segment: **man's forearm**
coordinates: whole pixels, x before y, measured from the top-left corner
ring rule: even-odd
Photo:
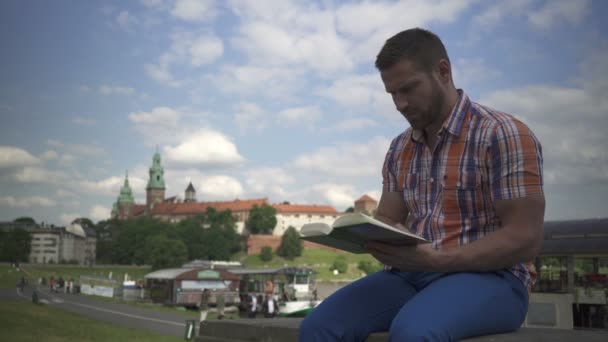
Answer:
[[[509,227],[503,228],[474,242],[451,249],[439,252],[437,261],[435,263],[437,271],[446,272],[473,271],[489,271],[502,269],[516,265],[517,263],[530,261],[538,254],[542,241],[542,235],[540,239],[536,235],[532,234],[523,235],[508,229]],[[532,227],[529,231],[533,231]]]

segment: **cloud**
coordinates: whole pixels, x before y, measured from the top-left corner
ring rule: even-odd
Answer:
[[[489,67],[482,58],[474,58],[472,59],[459,59],[453,64],[452,68],[454,84],[459,88],[468,89],[472,88],[472,86],[481,84],[486,81],[496,79],[502,76],[502,71]]]
[[[112,176],[98,181],[85,180],[81,180],[75,183],[72,191],[97,195],[116,196],[118,195],[124,182],[124,177]],[[139,193],[144,192],[147,181],[140,177],[134,176],[132,173],[129,177],[129,183],[132,190]]]
[[[145,7],[152,8],[160,8],[164,5],[164,1],[162,0],[140,0],[140,1]]]
[[[382,164],[390,143],[388,139],[381,137],[376,137],[367,142],[344,142],[338,143],[333,146],[323,147],[315,152],[298,156],[293,162],[293,166],[299,169],[311,172],[320,172],[324,174],[341,177],[380,176]]]
[[[531,127],[544,147],[545,167],[545,179],[548,184],[575,184],[608,180],[608,153],[605,148],[606,140],[604,133],[597,128],[605,126],[605,119],[601,116],[608,111],[608,101],[593,98],[586,92],[581,89],[539,85],[495,91],[487,95],[481,102],[511,113],[522,119]]]
[[[217,15],[217,11],[216,4],[214,0],[177,0],[174,7],[171,12],[173,16],[182,20],[189,21],[202,21],[212,19]]]
[[[350,118],[343,120],[334,125],[324,130],[328,131],[345,132],[360,130],[365,128],[377,126],[377,122],[371,119],[367,118]]]
[[[235,145],[226,136],[219,132],[209,129],[202,129],[188,136],[181,142],[177,146],[164,148],[166,159],[170,162],[181,164],[194,164],[204,166],[226,166],[238,164],[244,161],[243,157],[239,154]]]
[[[83,217],[78,213],[62,213],[60,216],[60,220],[62,225],[69,225],[77,218]]]
[[[202,82],[216,84],[221,92],[229,94],[237,94],[243,96],[249,95],[253,97],[257,100],[261,96],[275,100],[282,101],[286,101],[299,89],[303,86],[304,78],[304,70],[284,67],[268,67],[248,65],[241,66],[233,65],[223,65],[216,74],[205,75]]]
[[[243,189],[239,181],[233,177],[222,175],[218,175],[214,176],[207,176],[202,180],[201,180],[197,189],[198,193],[202,194],[202,198],[213,200],[231,200],[237,198],[243,195]]]
[[[177,126],[178,122],[180,119],[181,114],[175,110],[171,108],[165,107],[155,107],[149,112],[133,112],[129,114],[129,120],[136,124],[149,125],[159,125],[173,127]]]
[[[267,123],[266,117],[267,115],[263,109],[254,103],[241,103],[237,105],[237,106],[233,121],[239,129],[242,134],[250,130],[260,132],[266,127]]]
[[[564,21],[572,25],[580,24],[589,12],[591,1],[587,0],[572,1],[570,0],[553,0],[545,3],[543,7],[537,11],[529,13],[528,16],[530,23],[537,28],[546,30],[558,25],[563,25]]]
[[[285,200],[289,195],[285,187],[286,186],[295,183],[295,178],[283,169],[281,168],[264,167],[247,171],[246,174],[246,183],[248,187],[248,191],[258,196],[268,196],[277,200]]]
[[[96,222],[103,220],[109,219],[110,217],[110,209],[104,206],[100,205],[95,205],[90,209],[89,214],[89,218]]]
[[[102,156],[106,154],[106,152],[103,148],[96,146],[84,144],[70,144],[62,142],[57,140],[49,139],[46,144],[50,146],[63,151],[77,156],[88,157],[98,157]]]
[[[115,20],[118,25],[123,29],[127,30],[131,30],[133,26],[137,24],[139,21],[138,19],[127,11],[123,10],[116,16]]]
[[[162,84],[172,87],[180,87],[183,82],[176,80],[168,68],[168,65],[144,64],[144,70],[146,75]]]
[[[172,66],[179,65],[198,67],[205,65],[214,63],[217,59],[223,55],[224,49],[222,40],[211,32],[207,32],[199,34],[182,30],[170,33],[171,45],[167,51],[160,55],[158,59],[158,64],[153,64],[149,63],[144,66],[145,71],[148,76],[163,84],[173,87],[178,87],[188,82],[187,80],[176,80],[171,71]]]
[[[283,124],[287,126],[304,126],[313,127],[315,123],[321,118],[322,114],[320,109],[316,106],[305,106],[303,107],[299,107],[291,108],[283,110],[278,113],[278,121]]]
[[[538,1],[532,0],[514,0],[508,1],[494,2],[473,18],[473,26],[477,31],[480,28],[487,30],[495,28],[506,18],[521,17],[526,18],[529,23],[535,28],[545,30],[549,29],[557,25],[562,25],[565,21],[572,25],[576,25],[580,23],[588,13],[591,1],[587,0],[574,1],[566,0],[554,0],[545,2],[541,8],[535,8]]]
[[[45,168],[37,167],[24,167],[14,171],[9,177],[20,183],[34,183],[57,184],[66,181],[71,178],[65,172],[61,171],[57,171],[49,170]]]
[[[92,126],[96,125],[96,120],[88,118],[74,117],[76,118],[72,118],[72,123],[82,126]]]
[[[74,198],[78,196],[75,193],[68,191],[64,189],[57,189],[55,193],[57,197],[62,198]]]
[[[318,95],[332,100],[337,104],[352,111],[378,114],[394,120],[400,119],[400,115],[398,115],[390,96],[385,92],[383,84],[378,73],[373,74],[349,75],[338,78],[329,86],[317,90]]]
[[[327,183],[313,185],[310,191],[313,196],[322,198],[327,203],[338,208],[346,208],[354,205],[354,201],[359,195],[352,185]]]
[[[0,146],[0,169],[5,168],[13,168],[27,166],[32,166],[40,164],[40,160],[29,153],[25,150],[17,147],[7,146]]]
[[[21,208],[44,207],[51,207],[56,205],[55,201],[52,200],[45,197],[38,196],[26,197],[17,198],[12,196],[6,197],[0,197],[0,206],[4,206],[14,208]]]
[[[482,27],[486,29],[490,29],[496,26],[505,18],[516,15],[519,16],[530,12],[534,3],[534,0],[512,0],[510,1],[506,1],[494,2],[478,14],[473,17],[473,26],[477,28]]]
[[[348,52],[348,43],[338,36],[335,31],[331,30],[316,32],[302,32],[302,36],[287,27],[279,27],[269,22],[244,22],[241,27],[238,36],[232,40],[235,47],[245,53],[254,64],[263,65],[303,65],[311,69],[321,72],[334,72],[351,70],[354,66],[352,58]]]
[[[191,58],[191,64],[194,66],[199,66],[212,63],[220,57],[222,56],[224,50],[222,40],[215,36],[211,35],[202,35],[193,41],[189,51]]]
[[[132,95],[136,93],[135,89],[128,87],[117,86],[107,85],[104,84],[99,87],[99,92],[103,95],[111,95],[115,94],[120,95]]]

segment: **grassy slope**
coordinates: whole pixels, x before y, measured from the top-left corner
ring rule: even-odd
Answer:
[[[158,342],[181,341],[181,337],[160,336],[149,332],[116,326],[108,323],[95,321],[70,313],[44,305],[37,305],[21,300],[10,300],[0,302],[0,321],[3,327],[0,331],[0,341],[30,341],[34,342],[43,341],[53,342],[60,341],[143,341]]]
[[[368,260],[373,262],[377,262],[370,254],[357,254],[336,252],[320,249],[305,249],[302,256],[298,257],[291,261],[275,255],[272,261],[268,262],[263,262],[258,255],[250,255],[243,260],[247,267],[256,268],[265,267],[272,268],[276,267],[293,266],[308,267],[314,269],[318,272],[316,276],[317,280],[323,281],[340,280],[351,280],[360,278],[362,273],[357,267],[358,262],[362,260]],[[348,265],[348,272],[334,276],[330,268],[334,261],[339,256],[344,256]]]

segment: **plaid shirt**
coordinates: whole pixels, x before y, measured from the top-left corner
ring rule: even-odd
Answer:
[[[383,166],[383,190],[390,192],[401,192],[409,212],[406,225],[411,231],[432,241],[436,249],[447,249],[473,242],[501,228],[500,218],[496,214],[493,204],[496,200],[512,199],[543,194],[542,157],[540,144],[530,129],[520,121],[509,115],[470,101],[465,93],[459,90],[459,98],[452,112],[438,133],[435,150],[431,151],[424,143],[423,133],[409,128],[392,141]],[[516,264],[507,269],[521,280],[530,291],[537,275],[532,262]]]

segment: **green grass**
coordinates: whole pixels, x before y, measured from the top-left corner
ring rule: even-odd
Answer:
[[[112,278],[120,281],[124,280],[124,275],[128,274],[129,279],[139,280],[143,280],[145,274],[149,273],[151,270],[146,267],[108,265],[89,267],[73,265],[23,264],[22,267],[26,272],[30,281],[34,281],[41,277],[49,279],[51,275],[57,278],[61,276],[65,279],[73,278],[78,282],[80,275],[88,275],[108,277],[112,271]],[[0,264],[0,287],[5,288],[14,287],[17,281],[21,275],[15,276],[15,270],[8,264]],[[13,269],[12,275],[8,270]]]
[[[0,263],[0,288],[6,289],[15,288],[17,283],[22,275],[21,273],[16,270],[9,264],[4,263]]]
[[[86,318],[45,305],[37,305],[21,300],[9,300],[0,302],[0,321],[3,327],[0,331],[0,341],[29,341],[33,342],[44,341],[52,342],[67,341],[119,341],[176,342],[183,339],[179,337],[161,336],[145,331],[116,326],[108,323],[96,321]]]
[[[293,260],[289,260],[275,255],[273,259],[269,262],[265,262],[260,259],[259,255],[251,255],[242,260],[247,267],[254,268],[260,268],[265,267],[272,268],[289,266],[309,267],[317,271],[316,277],[318,281],[347,280],[357,279],[362,276],[362,272],[357,267],[360,260],[367,260],[378,263],[370,254],[356,254],[341,252],[337,252],[321,249],[304,249],[302,256],[298,257]],[[330,268],[334,261],[339,256],[344,256],[348,265],[348,269],[346,273],[334,276]]]

